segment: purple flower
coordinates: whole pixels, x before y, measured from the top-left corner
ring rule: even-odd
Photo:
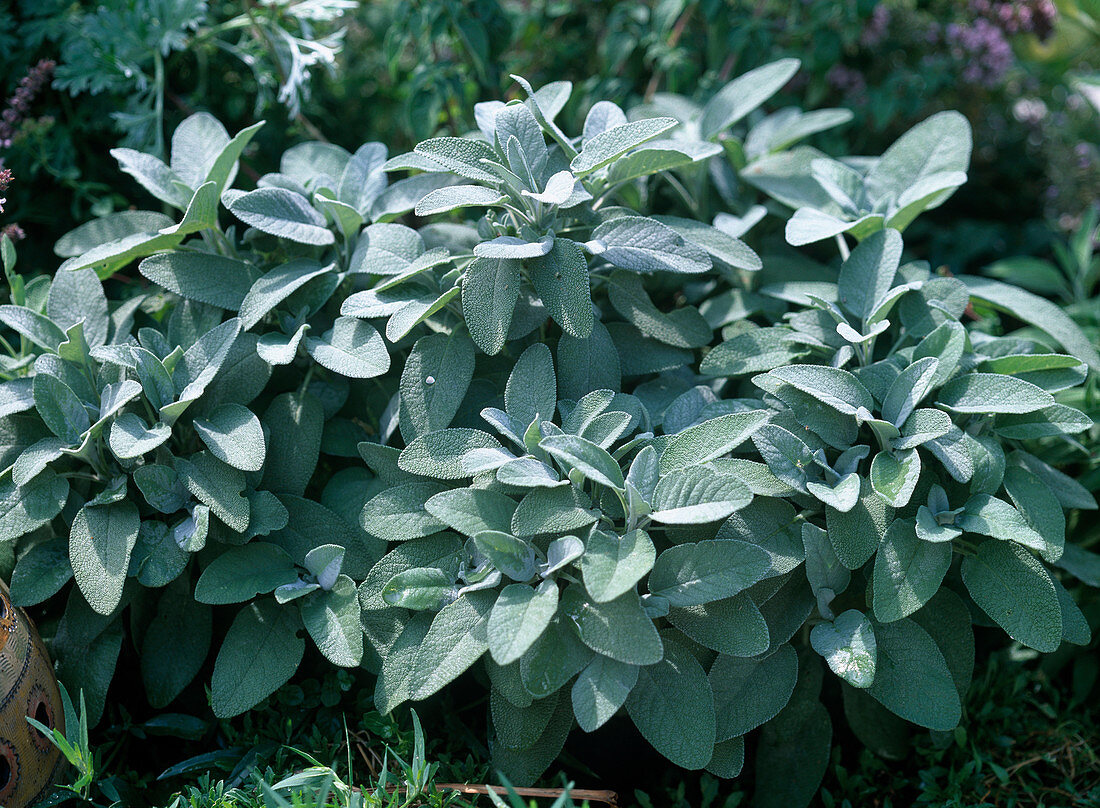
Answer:
[[[57,63],[51,60],[42,60],[35,66],[21,80],[14,94],[7,100],[6,107],[0,115],[0,148],[9,148],[19,125],[26,117],[30,111],[32,101],[49,79]]]

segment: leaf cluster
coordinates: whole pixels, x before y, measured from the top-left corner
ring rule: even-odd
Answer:
[[[975,618],[1042,652],[1089,640],[1088,626],[1054,569],[1085,578],[1096,557],[1065,541],[1065,510],[1097,508],[1087,489],[1039,458],[1045,446],[1072,442],[1092,421],[1057,398],[1100,367],[1100,358],[1068,316],[1033,305],[1033,295],[986,278],[942,276],[905,257],[902,230],[922,211],[945,202],[968,165],[970,134],[961,117],[946,112],[914,128],[878,159],[829,160],[786,149],[813,126],[789,112],[744,141],[745,162],[725,133],[782,87],[798,65],[782,61],[735,80],[704,107],[675,117],[598,102],[575,137],[554,123],[572,88],[560,82],[536,90],[518,77],[523,100],[477,105],[478,133],[428,140],[394,159],[376,142],[350,152],[320,141],[297,144],[250,190],[234,187],[238,162],[259,124],[232,136],[209,114],[192,115],[174,132],[169,160],[123,148],[112,155],[167,211],[121,212],[79,227],[55,246],[64,261],[53,277],[22,278],[9,244],[2,253],[12,302],[0,307],[4,332],[0,538],[13,553],[12,600],[27,606],[68,594],[53,646],[69,689],[83,688],[93,720],[101,714],[124,636],[139,649],[146,695],[155,708],[171,704],[215,656],[209,685],[214,714],[229,718],[253,708],[296,673],[309,641],[333,665],[373,670],[379,711],[432,696],[477,664],[488,679],[495,765],[518,783],[534,781],[558,754],[574,724],[591,733],[622,710],[651,744],[676,765],[734,778],[744,766],[745,735],[758,729],[757,779],[780,805],[806,803],[826,766],[832,723],[819,698],[825,667],[842,680],[848,720],[861,738],[898,718],[940,732],[956,727],[972,672]],[[649,209],[647,188],[723,161],[794,212],[785,231],[793,245],[834,238],[841,257],[831,266],[770,264],[729,230]],[[972,303],[1004,310],[1042,330],[994,337],[965,320]]]

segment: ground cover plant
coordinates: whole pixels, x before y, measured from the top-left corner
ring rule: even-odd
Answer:
[[[1100,359],[1073,320],[1032,294],[986,277],[941,275],[905,251],[902,232],[924,211],[943,205],[967,177],[972,135],[964,117],[942,112],[911,129],[876,159],[831,158],[797,141],[845,118],[843,111],[756,113],[798,70],[786,59],[734,80],[703,106],[664,99],[677,112],[595,103],[574,135],[555,123],[571,94],[566,81],[535,89],[520,77],[515,101],[478,103],[470,136],[430,138],[394,158],[380,142],[350,151],[316,140],[294,146],[249,190],[236,187],[238,162],[261,125],[231,135],[208,113],[191,115],[173,132],[168,159],[123,147],[112,156],[166,210],[127,210],[86,223],[57,242],[58,271],[24,276],[11,240],[2,242],[10,302],[3,307],[4,534],[14,602],[60,616],[50,638],[60,676],[94,725],[105,711],[123,644],[138,651],[145,701],[159,711],[209,684],[212,713],[226,719],[250,711],[295,675],[311,644],[330,664],[374,672],[374,703],[383,714],[446,689],[468,670],[488,695],[493,766],[524,785],[553,763],[574,725],[593,733],[620,712],[673,764],[730,779],[743,769],[750,732],[757,805],[808,804],[827,768],[833,719],[818,698],[826,669],[842,683],[845,722],[872,749],[908,722],[943,734],[958,726],[974,663],[972,623],[999,625],[1013,640],[1042,652],[1090,641],[1088,624],[1061,581],[1067,573],[1090,582],[1096,556],[1066,540],[1066,509],[1096,509],[1089,491],[1041,458],[1092,426],[1086,414],[1066,403]],[[666,187],[697,212],[699,195],[730,177],[772,199],[710,222],[664,214]],[[787,242],[818,251],[759,255],[743,241],[749,213],[784,220]],[[985,326],[995,312],[1031,328],[1003,334]]]

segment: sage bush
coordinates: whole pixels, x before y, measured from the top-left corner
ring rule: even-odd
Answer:
[[[944,274],[905,253],[902,231],[966,180],[972,137],[963,116],[942,112],[914,128],[878,158],[831,158],[797,141],[847,117],[843,110],[759,112],[798,67],[788,59],[734,80],[702,108],[663,97],[664,109],[595,103],[577,136],[554,123],[571,90],[563,81],[536,90],[519,77],[520,100],[477,104],[478,133],[430,139],[391,159],[384,144],[366,143],[353,154],[323,141],[297,144],[250,191],[234,187],[238,161],[260,123],[232,136],[209,114],[193,114],[173,133],[170,161],[125,148],[111,154],[167,212],[134,209],[91,221],[57,242],[58,271],[24,279],[10,241],[2,249],[11,302],[3,307],[1,533],[16,603],[58,609],[52,645],[62,680],[101,716],[124,640],[138,650],[148,704],[166,708],[208,667],[212,712],[223,719],[249,711],[296,673],[309,643],[334,665],[371,670],[380,711],[432,696],[468,670],[489,689],[493,763],[517,783],[533,782],[557,757],[574,725],[592,733],[623,712],[652,746],[678,766],[735,778],[745,763],[745,736],[754,730],[759,805],[808,804],[827,766],[833,720],[820,698],[826,669],[841,682],[844,718],[864,745],[888,753],[908,723],[943,733],[958,727],[974,664],[973,625],[998,625],[1016,642],[1042,652],[1089,641],[1089,627],[1060,580],[1098,559],[1065,541],[1067,510],[1097,508],[1091,494],[1041,456],[1092,425],[1083,413],[1056,400],[1100,367],[1096,351],[1057,306],[997,280]],[[737,214],[702,222],[663,202],[670,187],[688,203],[714,182]],[[741,239],[757,221],[786,217],[786,241],[819,252],[759,254]],[[1035,329],[998,335],[978,313],[998,311]],[[746,184],[769,197],[756,206]]]

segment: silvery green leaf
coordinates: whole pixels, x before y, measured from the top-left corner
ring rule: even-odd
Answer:
[[[352,668],[361,664],[364,648],[360,612],[354,582],[347,575],[340,575],[332,587],[313,593],[300,602],[300,611],[303,623],[324,657],[334,665]]]
[[[830,540],[839,559],[850,570],[858,569],[873,555],[893,518],[893,510],[873,489],[868,479],[862,477],[860,495],[856,506],[845,513],[830,507],[826,507],[826,524]]]
[[[432,625],[419,646],[412,668],[412,698],[418,700],[427,698],[464,672],[488,650],[487,625],[489,616],[497,596],[496,591],[481,591],[465,595],[442,609],[433,620]]]
[[[39,440],[21,452],[12,467],[12,481],[17,486],[22,487],[26,486],[39,474],[47,468],[49,463],[64,456],[62,449],[67,445],[64,441],[58,438],[45,437]]]
[[[570,171],[564,170],[555,174],[548,179],[544,190],[540,193],[535,193],[525,190],[521,192],[525,195],[541,203],[551,205],[562,205],[572,195],[576,179]]]
[[[56,352],[58,347],[66,338],[65,333],[50,319],[24,306],[6,305],[0,305],[0,321],[29,340],[35,345],[47,351]]]
[[[255,278],[253,267],[245,262],[213,254],[194,252],[168,252],[150,256],[139,264],[138,269],[144,277],[186,298],[233,311],[239,309]]]
[[[848,109],[825,109],[803,112],[792,106],[764,118],[750,129],[745,139],[745,152],[750,159],[786,148],[808,136],[849,122],[854,114]]]
[[[39,415],[51,431],[69,445],[80,444],[82,434],[90,427],[91,423],[87,410],[70,387],[57,377],[43,373],[34,376],[33,391],[35,407]]]
[[[989,536],[1005,541],[1015,542],[1047,555],[1051,550],[1046,538],[1030,526],[1022,514],[1009,503],[986,494],[978,494],[970,498],[956,518],[956,525],[965,531]]]
[[[787,223],[785,230],[786,241],[793,246],[802,246],[838,236],[845,233],[852,233],[856,238],[866,237],[882,229],[885,218],[879,214],[866,214],[852,221],[846,220],[812,208],[799,208]]]
[[[237,198],[230,204],[229,209],[238,219],[261,231],[299,243],[324,246],[334,243],[335,238],[326,225],[325,217],[309,204],[306,198],[289,190],[271,187],[257,189]]]
[[[474,346],[470,338],[461,332],[431,334],[416,341],[402,371],[400,386],[400,427],[402,436],[408,443],[424,432],[439,430],[449,426],[465,396],[473,375],[475,355]]]
[[[640,148],[615,160],[608,169],[608,181],[613,184],[621,183],[703,161],[722,153],[721,145],[704,141],[687,141],[676,139],[650,140]]]
[[[32,409],[34,405],[33,390],[33,378],[24,377],[6,381],[0,384],[0,418],[2,418]]]
[[[159,422],[149,429],[139,415],[127,413],[117,418],[112,424],[109,436],[109,445],[113,454],[120,459],[133,459],[141,456],[163,444],[171,435],[171,427]]]
[[[673,607],[687,607],[731,597],[762,579],[771,564],[767,553],[757,545],[735,540],[706,540],[701,542],[677,545],[667,549],[657,557],[648,584],[650,593],[666,598]]]
[[[628,122],[627,116],[618,105],[610,101],[598,101],[588,110],[583,127],[582,142],[587,142],[599,134],[611,128],[619,126]]]
[[[1084,413],[1072,407],[1057,404],[1025,415],[1012,414],[999,416],[995,423],[994,431],[1000,437],[1018,440],[1024,440],[1075,434],[1088,430],[1094,425],[1092,419]]]
[[[228,718],[249,710],[284,684],[296,672],[304,654],[305,643],[298,635],[302,625],[297,610],[284,608],[267,599],[254,601],[239,612],[229,629],[216,659],[211,681],[212,705],[215,715]]]
[[[245,602],[259,595],[270,593],[278,587],[296,581],[298,576],[294,563],[286,551],[274,544],[263,542],[252,542],[248,544],[230,548],[212,561],[204,570],[195,586],[195,597],[199,602],[218,605]]]
[[[626,664],[604,656],[597,656],[579,674],[571,690],[573,711],[581,728],[587,732],[593,732],[615,715],[623,705],[637,681],[639,674],[639,666]]]
[[[275,587],[275,600],[279,605],[288,604],[290,601],[305,597],[321,588],[319,584],[312,584],[300,578],[292,583]]]
[[[926,506],[921,505],[917,510],[915,527],[917,536],[924,541],[936,543],[941,542],[949,542],[961,535],[963,531],[952,524],[941,524],[934,513]]]
[[[664,649],[656,627],[644,611],[637,593],[631,590],[613,600],[601,603],[590,600],[581,586],[574,584],[566,588],[561,601],[561,612],[575,628],[584,644],[598,653],[624,663],[636,665],[653,665],[662,658]]]
[[[366,229],[390,222],[394,219],[412,211],[418,201],[429,192],[439,188],[461,183],[461,178],[452,174],[440,171],[439,166],[422,157],[423,167],[428,173],[418,174],[395,182],[379,194],[370,205],[369,216],[375,223]]]
[[[279,394],[271,402],[261,417],[267,444],[267,454],[261,487],[269,491],[300,496],[305,490],[317,465],[323,430],[324,412],[321,402],[307,390]]]
[[[932,116],[913,127],[890,146],[868,172],[865,181],[869,201],[876,206],[887,200],[896,200],[927,177],[945,172],[965,172],[969,165],[972,143],[971,127],[966,118],[957,111],[945,111]],[[954,187],[949,187],[926,201],[923,210],[940,206],[951,194]]]
[[[382,290],[377,288],[355,292],[342,302],[340,313],[345,316],[350,316],[362,319],[372,319],[378,317],[388,317],[415,303],[427,300],[428,307],[434,295],[421,298],[422,290],[416,287],[405,287],[407,288]]]
[[[844,476],[833,485],[829,485],[813,481],[809,481],[805,484],[809,492],[820,501],[840,512],[846,512],[854,508],[859,499],[860,489],[860,478],[858,474],[851,473]]]
[[[420,142],[415,148],[415,153],[427,157],[440,166],[461,176],[480,182],[495,184],[498,178],[482,167],[482,160],[496,161],[497,155],[489,145],[479,140],[453,137],[439,137]]]
[[[1011,465],[1005,472],[1003,480],[1004,487],[1016,508],[1026,520],[1029,526],[1044,538],[1046,545],[1038,550],[1047,562],[1057,562],[1061,557],[1066,544],[1065,539],[1066,518],[1061,506],[1050,487],[1035,474],[1023,466]]]
[[[921,539],[913,522],[909,520],[896,520],[891,524],[876,554],[872,580],[874,613],[877,620],[884,623],[892,622],[909,616],[925,605],[938,591],[951,564],[952,553],[950,544],[945,542],[934,543]]]
[[[891,422],[899,429],[906,425],[906,421],[930,389],[939,367],[939,361],[934,357],[927,357],[915,361],[899,374],[891,385],[883,402],[882,411],[884,419]]]
[[[806,491],[807,471],[813,462],[813,456],[808,446],[800,439],[790,432],[775,424],[763,424],[750,436],[757,450],[762,456],[771,472],[781,481],[800,491]]]
[[[533,179],[540,181],[544,176],[549,155],[543,132],[530,108],[525,104],[513,102],[496,108],[491,123],[492,132],[488,135],[490,142],[496,142],[501,151],[514,139],[518,160],[524,167],[524,173],[529,173]],[[520,167],[516,165],[512,170],[516,170]]]
[[[490,613],[487,630],[490,655],[496,663],[503,666],[519,660],[543,633],[556,613],[558,605],[558,589],[554,581],[544,581],[536,587],[518,583],[509,585],[502,590]]]
[[[798,655],[790,645],[782,644],[772,653],[755,658],[741,659],[721,654],[712,666],[708,678],[714,694],[717,717],[717,737],[723,740],[743,735],[768,721],[781,711],[791,698],[798,676]]]
[[[495,355],[503,348],[508,336],[520,290],[522,261],[514,258],[475,258],[466,268],[462,284],[462,298],[463,316],[475,342],[486,354]]]
[[[397,465],[402,471],[440,479],[461,479],[474,476],[471,468],[467,467],[466,459],[470,452],[481,450],[500,450],[500,443],[492,435],[480,430],[464,429],[446,429],[423,434],[406,446],[397,459]],[[488,468],[494,468],[498,465],[489,464]]]
[[[706,420],[682,431],[671,437],[660,457],[660,469],[666,472],[679,468],[706,463],[732,451],[753,435],[769,420],[769,413],[764,410],[751,410],[746,412],[731,413]]]
[[[575,486],[564,486],[557,488],[535,488],[525,495],[516,509],[511,524],[511,531],[521,537],[532,537],[544,534],[558,534],[581,530],[599,519],[600,512],[592,508],[587,496]]]
[[[542,254],[529,260],[527,264],[532,282],[547,311],[566,333],[578,339],[586,339],[592,333],[593,311],[589,288],[589,275],[587,262],[579,245],[568,239],[554,239],[548,249]]]
[[[625,704],[627,712],[645,739],[674,764],[690,770],[701,769],[711,760],[715,738],[715,707],[713,693],[702,667],[687,648],[665,639],[665,656],[661,661],[640,669],[638,680]]]
[[[453,185],[431,191],[418,201],[413,212],[418,216],[428,216],[466,207],[496,207],[507,198],[495,189],[477,185]]]
[[[547,487],[560,487],[569,483],[561,479],[555,469],[543,462],[533,457],[524,457],[512,460],[500,466],[496,472],[497,479],[502,483],[526,488]]]
[[[175,467],[181,481],[199,501],[208,506],[219,519],[236,532],[242,532],[247,529],[250,517],[250,502],[243,494],[246,485],[244,473],[232,467],[206,452],[200,452],[193,455],[187,460],[176,458]]]
[[[740,657],[750,657],[765,653],[770,645],[770,636],[767,622],[747,592],[742,592],[736,596],[695,606],[668,610],[667,615],[673,625],[696,642],[719,653]]]
[[[872,396],[853,374],[842,369],[821,365],[792,365],[775,369],[769,372],[768,376],[790,385],[816,398],[823,403],[846,415],[854,415],[860,407],[870,411],[875,405]]]
[[[963,582],[976,603],[1014,639],[1027,646],[1044,653],[1054,651],[1061,642],[1063,629],[1057,592],[1048,571],[1027,549],[1013,542],[993,540],[981,543],[975,555],[964,558],[961,569]]]
[[[96,612],[105,615],[111,614],[121,601],[123,586],[128,573],[130,557],[137,540],[141,520],[136,505],[128,500],[111,504],[82,507],[73,519],[69,543],[74,576],[81,593]]]
[[[589,535],[580,565],[586,590],[594,602],[604,602],[613,600],[631,589],[652,569],[656,556],[655,548],[647,533],[641,530],[633,530],[621,536],[595,529]]]
[[[360,235],[353,255],[349,262],[349,272],[376,275],[393,276],[403,274],[424,252],[424,242],[419,233],[406,226],[392,223],[375,223],[368,226]]]
[[[163,420],[170,425],[174,423],[190,404],[202,396],[220,370],[241,331],[241,322],[237,317],[224,322],[207,332],[181,356],[172,371],[173,383],[180,392],[176,402],[162,406],[160,413]]]
[[[194,188],[207,181],[207,177],[217,162],[219,157],[231,141],[225,127],[209,113],[200,112],[188,116],[178,125],[173,133],[171,143],[171,171],[184,183],[189,187]]]
[[[1097,503],[1092,494],[1073,478],[1057,470],[1035,456],[1018,449],[1012,456],[1013,460],[1023,465],[1047,485],[1064,508],[1077,508],[1087,510],[1097,510]]]
[[[962,275],[957,279],[966,284],[971,296],[999,310],[1004,311],[1046,333],[1058,342],[1070,353],[1087,364],[1094,370],[1100,370],[1100,354],[1088,338],[1061,307],[1030,292],[992,279],[976,276]]]
[[[767,327],[754,329],[740,333],[714,347],[704,358],[700,366],[700,373],[709,376],[735,376],[770,370],[789,364],[803,357],[810,349],[791,329],[784,327]]]
[[[242,331],[248,331],[261,321],[264,317],[293,293],[310,281],[333,270],[333,266],[321,266],[315,262],[307,259],[295,259],[269,271],[253,283],[240,305],[240,322]]]
[[[386,145],[371,141],[358,148],[345,167],[336,190],[340,200],[352,206],[361,214],[366,216],[375,199],[383,192],[386,186],[386,179],[383,169],[387,153]]]
[[[559,339],[556,354],[558,377],[558,391],[561,398],[576,400],[596,390],[620,390],[623,372],[617,350],[605,325],[597,320],[593,320],[591,333],[588,338],[578,339],[565,332]]]
[[[590,251],[612,264],[621,268],[646,273],[665,271],[681,273],[702,273],[711,269],[712,263],[707,252],[672,229],[654,219],[638,216],[624,216],[603,222],[593,231]]]
[[[262,359],[270,365],[288,365],[294,360],[301,342],[310,327],[308,323],[304,323],[296,329],[293,335],[287,335],[274,331],[263,334],[259,337],[256,348],[257,352]]]
[[[528,242],[522,239],[511,236],[500,236],[491,240],[480,243],[474,248],[474,254],[479,257],[488,258],[504,258],[519,259],[539,257],[547,254],[553,249],[555,241],[552,237],[548,236],[536,242]]]
[[[899,266],[903,246],[901,236],[896,230],[886,229],[868,236],[856,247],[842,265],[838,281],[838,301],[840,305],[860,319],[866,322],[880,299],[891,289]]]
[[[915,448],[931,440],[946,436],[950,432],[953,425],[949,415],[941,410],[929,408],[921,408],[913,411],[906,420],[899,437],[893,439],[892,444],[894,448],[900,451]]]
[[[453,595],[455,588],[453,578],[440,569],[433,567],[404,569],[391,577],[381,591],[381,598],[388,605],[417,611],[435,609],[446,599]]]
[[[665,524],[699,524],[723,519],[751,502],[752,493],[737,476],[716,473],[706,466],[692,466],[669,472],[662,477],[653,494],[651,520]]]
[[[875,677],[877,646],[873,629],[869,620],[857,610],[851,609],[841,614],[832,622],[818,623],[811,632],[811,643],[815,651],[822,655],[833,672],[853,686],[863,688],[871,686]]]
[[[305,342],[307,353],[321,365],[343,376],[358,379],[372,378],[384,374],[390,367],[390,357],[381,336],[370,323],[353,317],[341,316],[334,321],[333,327],[320,338],[306,337]]]
[[[528,580],[535,574],[537,567],[534,548],[531,544],[508,533],[496,530],[482,530],[472,536],[474,545],[483,556],[488,558],[495,568],[511,579],[522,582]]]
[[[362,215],[352,206],[328,196],[330,192],[326,189],[325,193],[318,193],[313,195],[312,200],[314,205],[325,213],[328,219],[331,219],[346,242],[358,233],[364,222]]]
[[[364,507],[360,519],[360,525],[368,534],[390,541],[404,541],[432,535],[444,529],[446,525],[425,510],[425,502],[444,490],[444,486],[435,482],[424,481],[394,485],[370,499]]]
[[[0,482],[0,541],[10,542],[47,524],[61,512],[69,493],[68,479],[57,475],[51,470],[46,469],[39,473],[24,486],[18,486],[11,482]]]
[[[806,577],[819,603],[819,611],[822,606],[821,592],[826,589],[833,596],[843,593],[848,587],[851,577],[850,571],[841,564],[828,538],[828,533],[812,523],[803,523],[801,532],[802,540],[805,551],[806,567]],[[822,613],[825,618],[831,618],[831,612],[827,615],[823,609]]]
[[[561,537],[550,542],[546,552],[546,562],[539,574],[544,578],[567,566],[583,556],[586,551],[584,543],[575,536],[570,535]]]
[[[916,449],[910,449],[896,454],[889,451],[878,452],[873,461],[870,472],[870,481],[875,491],[892,507],[901,508],[907,505],[916,487],[920,475],[921,467],[920,457]]]
[[[472,536],[483,531],[493,531],[501,533],[511,533],[513,515],[517,507],[515,501],[499,492],[481,489],[460,488],[440,492],[423,503],[423,507],[436,519],[465,536]]]
[[[585,142],[581,151],[571,161],[570,170],[579,177],[582,177],[612,162],[617,157],[662,134],[679,125],[679,121],[673,118],[648,118],[612,127],[601,132]]]
[[[585,477],[595,482],[621,491],[624,487],[624,478],[617,462],[604,450],[595,444],[580,437],[572,435],[552,435],[540,441],[539,446],[561,462],[580,471]]]
[[[258,471],[263,467],[266,451],[263,431],[258,418],[248,409],[238,404],[225,404],[211,411],[206,418],[197,418],[194,422],[195,430],[214,456],[233,467],[245,471]]]
[[[670,227],[690,242],[706,251],[711,257],[732,268],[750,272],[760,270],[763,265],[759,256],[743,241],[707,224],[690,219],[672,216],[655,216],[654,219]]]
[[[877,653],[875,680],[867,692],[890,711],[913,723],[936,730],[949,731],[958,724],[961,714],[959,695],[943,654],[930,634],[912,619],[905,619],[889,623],[878,623],[874,625]]]
[[[51,283],[46,303],[46,315],[64,331],[69,331],[75,324],[83,322],[82,331],[88,345],[94,347],[102,345],[107,341],[109,326],[108,308],[102,285],[95,272],[88,268],[56,274]]]
[[[549,350],[543,343],[535,343],[527,348],[516,361],[509,376],[505,391],[505,406],[509,418],[520,428],[526,428],[538,418],[549,420],[553,415],[556,408],[557,397],[556,380],[553,361]]]
[[[186,183],[162,161],[153,155],[127,148],[110,149],[110,154],[118,161],[120,169],[131,176],[144,188],[157,199],[181,210],[185,209],[190,199],[190,193],[185,189]],[[141,229],[148,230],[155,230],[160,228],[150,226]],[[103,243],[103,239],[96,242]]]
[[[705,346],[711,341],[712,331],[708,323],[696,309],[689,307],[678,308],[666,314],[657,309],[644,288],[643,281],[638,275],[623,271],[618,271],[612,274],[608,285],[610,302],[617,311],[645,335],[677,347],[694,348]]]
[[[1015,414],[1032,412],[1054,405],[1054,400],[1050,394],[1033,384],[1013,376],[991,373],[968,373],[954,378],[941,388],[937,403],[953,412],[986,414],[997,413]]]
[[[956,189],[967,182],[967,174],[963,171],[940,171],[923,177],[903,191],[889,207],[890,214],[886,225],[903,231],[918,215],[931,207],[937,206]]]
[[[190,498],[188,490],[181,482],[177,473],[172,467],[158,464],[146,464],[137,468],[133,474],[134,481],[150,506],[164,514],[172,514],[181,509]]]
[[[741,119],[760,106],[783,87],[799,69],[799,59],[787,58],[757,68],[736,78],[727,84],[706,104],[699,122],[700,130],[704,138],[711,139]]]

